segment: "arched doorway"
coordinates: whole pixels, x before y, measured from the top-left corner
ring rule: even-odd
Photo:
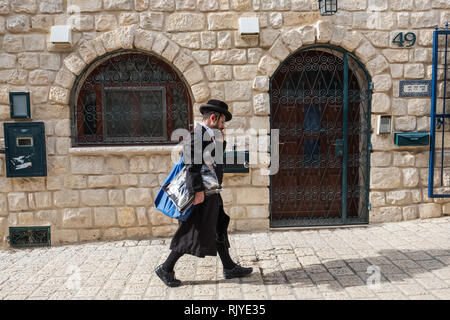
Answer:
[[[271,176],[271,205],[270,227],[308,226],[324,226],[368,223],[370,140],[370,77],[362,64],[354,56],[339,48],[328,46],[314,46],[299,51],[288,57],[273,74],[270,81],[271,113],[271,129],[279,129],[280,136],[279,157],[280,168],[276,175]]]

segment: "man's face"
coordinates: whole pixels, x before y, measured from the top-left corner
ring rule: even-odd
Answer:
[[[210,127],[214,129],[217,129],[221,131],[225,128],[225,122],[226,118],[225,115],[221,115],[220,118],[217,119],[213,114],[210,119],[211,126]]]

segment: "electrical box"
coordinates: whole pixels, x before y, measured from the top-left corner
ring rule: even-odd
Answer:
[[[57,46],[71,46],[72,44],[72,33],[71,26],[67,25],[60,25],[56,26],[52,26],[51,29],[50,42]]]
[[[427,132],[402,132],[400,133],[396,133],[394,134],[395,144],[397,146],[425,146],[429,145],[429,133]]]
[[[244,36],[247,35],[258,35],[259,33],[259,22],[257,17],[242,17],[240,18],[239,19],[239,34]]]
[[[7,177],[32,177],[47,176],[46,150],[45,137],[45,130],[43,122],[19,122],[17,123],[4,123],[5,151],[5,164]]]
[[[238,151],[232,150],[234,151],[229,151],[224,153],[224,165],[223,169],[224,173],[249,173],[249,151]]]

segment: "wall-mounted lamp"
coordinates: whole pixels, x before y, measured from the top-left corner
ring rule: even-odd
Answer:
[[[30,106],[30,93],[28,92],[11,92],[9,93],[10,101],[10,110],[11,118],[14,119],[30,119],[31,117]]]
[[[318,0],[319,2],[319,6],[320,12],[322,16],[334,15],[337,11],[337,6],[338,8],[337,1],[338,0]]]
[[[258,35],[259,33],[259,22],[257,17],[243,17],[239,18],[239,34],[242,36]]]

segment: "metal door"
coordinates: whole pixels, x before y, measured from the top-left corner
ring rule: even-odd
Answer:
[[[277,174],[271,177],[271,227],[326,225],[359,224],[368,222],[369,163],[370,131],[370,103],[369,78],[362,65],[345,51],[335,48],[315,46],[298,52],[287,58],[271,78],[270,86],[271,106],[271,128],[280,130],[280,143],[279,150],[280,168]]]

